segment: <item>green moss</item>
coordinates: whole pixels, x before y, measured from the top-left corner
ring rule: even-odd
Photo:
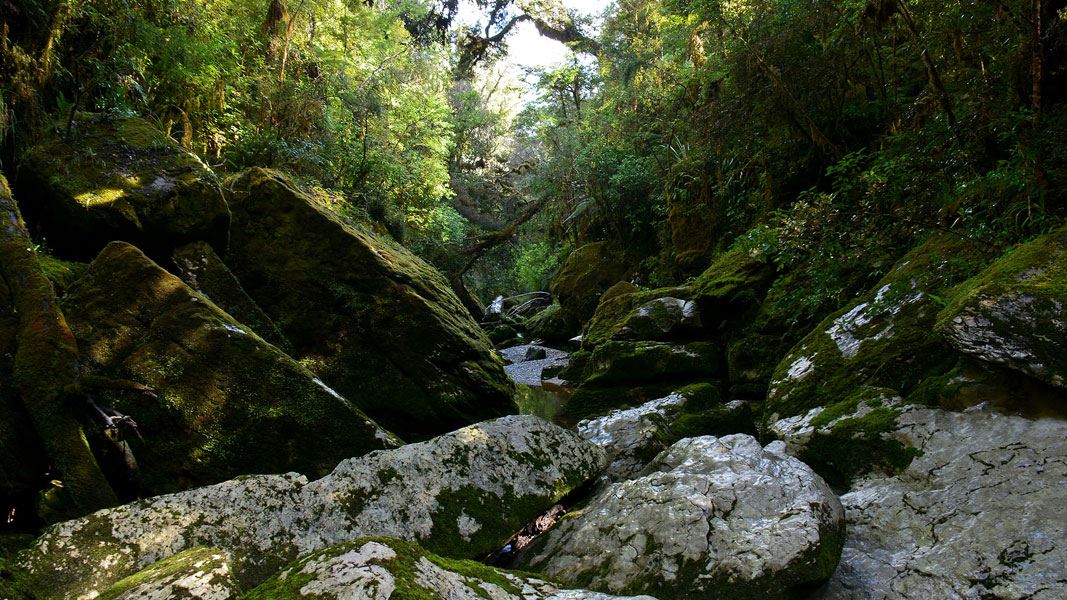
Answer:
[[[38,260],[45,275],[52,283],[58,294],[62,294],[75,281],[82,275],[87,267],[85,263],[66,261],[42,253],[38,253]]]
[[[896,395],[893,390],[878,388],[861,388],[844,400],[828,406],[811,421],[816,430],[799,457],[816,471],[833,487],[840,490],[848,489],[855,478],[874,471],[892,475],[906,468],[921,452],[889,437],[897,428],[897,419],[902,411],[890,402]],[[869,411],[861,416],[856,416],[861,406],[865,406]]]
[[[716,378],[722,374],[722,359],[718,345],[712,342],[693,342],[685,344],[672,344],[649,342],[608,342],[595,349],[586,368],[585,383],[601,386],[655,381]]]
[[[563,309],[571,319],[578,323],[583,323],[593,316],[602,294],[613,285],[626,279],[630,271],[622,252],[606,242],[593,242],[577,249],[568,256],[552,279],[550,290],[558,299]]]
[[[734,319],[747,309],[758,307],[776,275],[774,265],[765,254],[738,247],[723,253],[700,275],[694,279],[691,285],[693,292],[691,299],[697,302],[706,325]]]
[[[237,585],[230,574],[229,561],[224,552],[214,548],[202,547],[195,547],[155,563],[135,574],[120,580],[98,596],[98,600],[115,600],[122,597],[136,588],[143,585],[150,589],[157,590],[179,578],[201,572],[219,571],[212,579],[213,584],[232,593],[237,591]],[[185,597],[180,589],[174,589],[169,597],[176,600]]]
[[[925,378],[951,370],[957,359],[942,337],[933,330],[939,305],[938,299],[944,290],[977,271],[988,259],[982,248],[955,236],[941,235],[930,239],[907,254],[872,289],[821,322],[779,364],[775,371],[773,384],[765,405],[765,419],[802,414],[815,407],[840,402],[861,386],[886,387],[908,393]]]
[[[234,222],[227,264],[251,297],[279,327],[293,345],[295,357],[307,363],[331,387],[386,426],[411,439],[430,437],[476,422],[516,412],[514,388],[488,338],[454,294],[446,278],[402,246],[346,222],[321,207],[283,174],[263,169],[252,169],[228,181]]]
[[[946,293],[946,305],[937,318],[937,329],[946,333],[957,347],[982,359],[1022,371],[1058,387],[1067,387],[1067,355],[1062,351],[1067,339],[1067,326],[1062,325],[1060,318],[1067,301],[1067,226],[1014,248],[991,264],[988,268]],[[973,347],[955,331],[958,326],[962,331],[977,330],[988,345],[997,346],[997,339],[1016,348],[1025,348],[1025,353],[1007,353],[995,347],[985,350]],[[961,325],[977,320],[979,325]]]
[[[603,387],[585,383],[575,390],[565,404],[559,418],[563,424],[572,425],[583,419],[605,415],[616,409],[637,406],[647,401],[665,397],[687,382],[674,383],[668,382],[651,382],[644,385]]]
[[[284,598],[307,597],[299,592],[313,577],[300,571],[310,563],[329,559],[363,547],[367,543],[374,542],[389,547],[396,557],[371,561],[382,567],[392,576],[395,588],[390,598],[394,600],[441,600],[436,590],[424,587],[419,582],[419,563],[424,560],[440,568],[459,575],[469,589],[480,597],[489,600],[493,597],[479,583],[495,585],[510,595],[522,595],[522,578],[546,578],[516,571],[507,571],[496,569],[474,561],[445,558],[431,553],[414,543],[390,538],[366,537],[335,545],[301,558],[283,571],[244,596],[245,600],[272,600]]]
[[[0,598],[7,600],[34,600],[38,596],[31,592],[31,588],[26,576],[19,568],[8,562],[8,558],[4,557],[0,557]]]
[[[20,185],[37,190],[35,202],[27,216],[43,228],[56,249],[73,256],[89,256],[111,240],[122,239],[167,253],[177,245],[197,240],[206,240],[221,251],[226,245],[229,214],[219,183],[208,167],[192,154],[184,151],[155,126],[140,118],[78,112],[74,120],[69,141],[61,131],[52,132],[25,153],[20,169]]]
[[[566,342],[578,334],[580,327],[562,308],[560,304],[555,303],[537,313],[528,319],[524,325],[530,336],[535,339],[540,339],[550,343],[562,343]]]

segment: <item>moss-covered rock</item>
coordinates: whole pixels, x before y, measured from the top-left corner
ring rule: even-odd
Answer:
[[[600,386],[593,384],[584,384],[577,387],[567,400],[559,414],[560,421],[573,425],[581,420],[603,416],[614,410],[638,406],[647,402],[664,397],[676,391],[688,397],[699,395],[707,406],[721,401],[721,385],[717,382],[653,382],[635,385]]]
[[[270,318],[247,294],[240,283],[211,247],[206,242],[194,242],[176,249],[172,257],[178,275],[189,286],[209,299],[240,322],[248,326],[263,339],[286,351],[291,350],[290,345],[276,325]]]
[[[692,342],[681,344],[654,342],[628,342],[619,341],[602,344],[594,350],[585,369],[584,384],[603,386],[633,383],[656,382],[717,378],[723,373],[721,352],[718,345],[711,342]]]
[[[332,600],[352,599],[381,600],[491,599],[496,600],[611,600],[619,597],[580,590],[566,590],[530,574],[496,569],[474,561],[449,559],[432,554],[413,543],[395,539],[378,537],[360,539],[336,545],[302,558],[248,594],[246,600],[270,600],[299,597]]]
[[[593,315],[603,293],[616,283],[627,278],[630,273],[630,267],[625,261],[623,252],[607,242],[593,242],[574,250],[563,263],[551,281],[550,292],[557,297],[564,311],[576,322],[584,323]]]
[[[539,339],[548,343],[565,343],[578,334],[580,327],[578,323],[568,316],[559,303],[554,303],[526,320],[525,327],[532,339]]]
[[[79,112],[73,123],[69,141],[62,131],[54,131],[23,155],[16,186],[26,218],[44,231],[53,247],[67,254],[89,258],[111,240],[124,240],[138,245],[156,255],[166,257],[175,246],[204,239],[220,250],[225,249],[230,216],[219,182],[209,168],[194,155],[183,150],[162,132],[143,119]]]
[[[234,576],[245,590],[256,586],[299,557],[331,545],[367,536],[385,536],[417,541],[432,552],[456,558],[480,558],[503,544],[512,534],[583,483],[596,476],[607,462],[602,451],[573,433],[533,416],[510,416],[464,428],[435,439],[343,461],[330,475],[311,482],[298,474],[246,476],[211,486],[135,502],[49,527],[33,547],[19,555],[18,565],[26,571],[28,583],[63,599],[93,596],[151,564],[197,546],[217,547],[231,554]]]
[[[180,553],[158,562],[137,573],[118,582],[98,596],[96,600],[142,600],[152,598],[164,598],[168,600],[235,600],[241,592],[232,574],[231,560],[226,552],[214,548],[198,547]]]
[[[265,169],[252,169],[228,182],[233,216],[230,251],[225,259],[248,293],[278,325],[294,347],[296,355],[331,386],[384,425],[403,435],[425,436],[448,431],[482,419],[515,412],[514,388],[486,337],[457,298],[443,276],[402,247],[342,220],[316,203],[282,175]]]
[[[895,438],[898,417],[913,408],[904,403],[894,390],[862,387],[840,402],[813,409],[804,415],[782,419],[772,425],[770,431],[785,442],[789,452],[802,460],[817,472],[832,486],[839,490],[847,490],[856,478],[872,473],[893,475],[905,469],[921,452]]]
[[[46,254],[38,253],[38,259],[42,269],[46,276],[52,284],[56,291],[57,295],[62,295],[84,272],[87,265],[83,263],[62,260]]]
[[[718,224],[713,215],[717,214],[713,208],[702,202],[693,202],[690,198],[683,199],[672,193],[667,218],[675,261],[683,271],[692,272],[707,265],[712,256],[717,238],[715,232]]]
[[[104,391],[97,401],[132,416],[138,422],[142,439],[128,436],[140,468],[144,492],[158,494],[221,481],[244,473],[298,470],[313,475],[327,473],[339,460],[398,445],[398,441],[308,371],[128,244],[116,241],[105,248],[65,297],[63,307],[80,346],[86,367],[95,374],[140,382],[155,389],[156,399],[128,391]]]
[[[584,330],[582,342],[584,348],[591,349],[610,340],[637,340],[664,341],[688,337],[699,331],[702,324],[697,304],[687,299],[693,295],[690,287],[677,287],[648,290],[637,290],[604,298],[597,307],[596,311]]]
[[[31,590],[26,576],[21,569],[14,565],[10,564],[7,558],[0,557],[0,598],[7,600],[37,600],[37,596]]]
[[[682,298],[696,302],[705,326],[714,331],[726,324],[736,321],[757,309],[776,276],[776,269],[767,254],[741,247],[735,247],[723,253],[700,275],[690,283],[691,295]]]
[[[931,238],[907,254],[874,287],[841,310],[825,319],[793,349],[777,366],[763,412],[769,422],[785,417],[803,414],[813,408],[841,402],[860,386],[887,387],[906,394],[927,376],[951,370],[958,356],[934,330],[936,316],[941,307],[940,297],[947,289],[977,272],[988,259],[974,243],[945,233]]]
[[[1015,369],[1055,386],[1067,389],[1067,320],[1064,316],[1067,305],[1067,226],[1016,248],[952,292],[951,301],[938,317],[938,328],[957,350],[987,362]]]

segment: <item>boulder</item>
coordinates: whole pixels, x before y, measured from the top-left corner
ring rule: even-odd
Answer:
[[[197,546],[214,546],[232,554],[234,575],[245,590],[256,586],[297,558],[328,546],[366,536],[386,536],[418,541],[430,551],[457,558],[476,558],[486,555],[563,496],[600,472],[606,461],[603,451],[572,433],[533,416],[512,416],[475,425],[426,441],[343,461],[330,475],[311,482],[299,474],[246,476],[216,485],[135,502],[50,527],[18,560],[38,589],[51,589],[55,598],[72,598],[95,594],[155,562]]]
[[[179,598],[193,600],[235,600],[241,591],[233,577],[229,556],[224,552],[214,548],[198,547],[180,553],[158,562],[139,572],[118,582],[98,596],[96,600],[135,600]]]
[[[647,402],[637,407],[623,410],[615,410],[604,416],[580,421],[577,425],[578,434],[588,441],[604,448],[610,463],[602,476],[609,482],[634,478],[666,447],[665,440],[670,422],[680,416],[689,400],[685,395],[673,393],[665,397]]]
[[[624,259],[621,251],[607,242],[593,242],[580,247],[569,254],[551,281],[550,291],[558,299],[563,310],[570,318],[578,323],[585,323],[594,313],[601,296],[607,289],[628,276],[630,270]]]
[[[172,259],[177,269],[177,275],[193,289],[207,297],[214,303],[239,321],[249,327],[262,338],[284,350],[290,350],[289,343],[272,320],[247,294],[240,283],[211,247],[206,242],[194,242],[174,250]]]
[[[295,356],[311,367],[324,381],[384,425],[402,435],[420,437],[449,431],[473,422],[515,412],[514,389],[488,339],[456,297],[445,278],[411,252],[356,225],[345,222],[277,172],[253,168],[228,182],[233,218],[230,248],[225,261],[257,304],[271,317],[294,347]]]
[[[643,342],[608,342],[595,349],[585,369],[584,383],[596,385],[611,385],[682,379],[715,378],[723,373],[719,346],[710,342],[694,342],[679,344]]]
[[[1033,420],[977,408],[960,413],[922,407],[900,415],[895,437],[908,446],[922,449],[922,454],[896,476],[873,476],[858,482],[853,490],[841,497],[849,532],[839,568],[820,598],[858,600],[924,598],[1027,598],[1045,600],[1067,597],[1062,565],[1067,564],[1067,523],[1061,514],[1067,498],[1067,421],[1055,419]]]
[[[1067,226],[1016,248],[954,291],[952,301],[938,316],[938,327],[955,349],[963,353],[987,362],[1017,370],[1057,387],[1067,388],[1067,319],[1064,315],[1067,304]]]
[[[709,436],[682,440],[660,455],[641,478],[613,484],[596,495],[583,509],[563,521],[520,559],[521,564],[567,583],[611,593],[647,593],[665,598],[788,598],[834,574],[844,537],[843,511],[837,497],[819,477],[800,461],[786,455],[784,444],[777,441],[764,448],[750,435],[734,435],[718,438]]]
[[[230,216],[219,181],[202,161],[182,148],[160,130],[141,118],[85,113],[76,114],[67,140],[64,131],[55,130],[23,155],[16,184],[25,218],[44,230],[51,245],[65,254],[89,258],[112,240],[124,240],[138,245],[157,256],[167,257],[174,247],[202,239],[221,251],[225,249]]]
[[[549,343],[565,343],[579,333],[580,329],[579,324],[568,316],[562,309],[561,304],[555,303],[540,311],[525,321],[525,326],[531,337]]]
[[[456,600],[490,598],[494,600],[612,600],[620,597],[581,590],[568,590],[532,576],[495,569],[474,561],[444,559],[427,552],[413,543],[387,538],[364,538],[330,547],[302,558],[248,594],[246,600],[272,600],[282,598],[298,598],[384,600],[392,598],[447,598]],[[655,600],[646,596],[631,600]]]
[[[398,445],[398,441],[313,374],[145,256],[140,250],[121,241],[107,245],[61,302],[88,371],[99,376],[131,380],[152,387],[156,398],[119,389],[103,391],[95,400],[136,419],[141,436],[126,436],[140,467],[141,488],[131,494],[159,494],[222,481],[246,473],[275,473],[297,470],[320,477],[343,459]]]
[[[941,306],[939,298],[952,286],[977,272],[985,262],[985,254],[971,242],[955,236],[944,234],[929,239],[906,255],[870,290],[836,313],[826,318],[779,362],[768,392],[765,413],[771,422],[781,418],[803,414],[816,407],[842,402],[859,386],[886,387],[906,395],[926,377],[947,372],[957,363],[958,356],[933,329]]]

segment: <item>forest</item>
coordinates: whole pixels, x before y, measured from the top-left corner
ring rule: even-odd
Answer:
[[[0,0],[0,600],[180,598],[511,599],[1055,599],[1067,591],[1067,151],[1067,1],[1026,0]]]

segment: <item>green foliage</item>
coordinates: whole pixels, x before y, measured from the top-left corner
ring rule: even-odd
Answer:
[[[556,251],[546,240],[523,245],[517,251],[518,256],[515,261],[515,277],[519,291],[535,291],[547,289],[549,278],[561,262],[561,253]]]

